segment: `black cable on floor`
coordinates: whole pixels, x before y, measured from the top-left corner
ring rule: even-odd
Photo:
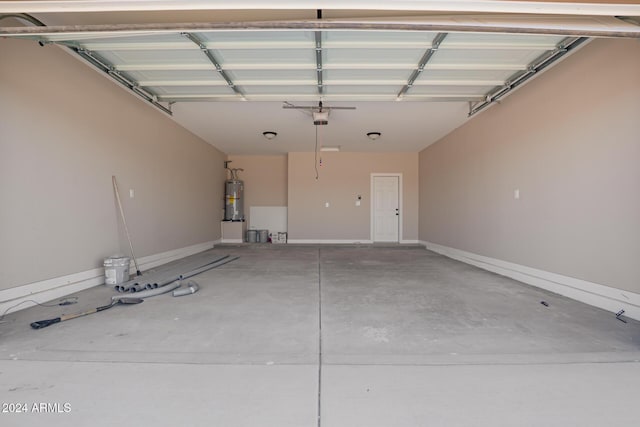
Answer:
[[[69,305],[77,303],[78,297],[69,297],[61,299],[56,303],[50,304],[43,304],[31,299],[22,301],[6,309],[0,316],[0,322],[3,321],[8,312],[14,308],[26,303],[32,303],[39,306],[46,307],[52,307]]]

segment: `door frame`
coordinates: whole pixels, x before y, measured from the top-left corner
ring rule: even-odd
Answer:
[[[374,236],[375,238],[375,187],[374,183],[375,177],[398,177],[398,206],[400,214],[399,216],[398,231],[398,243],[403,242],[403,218],[404,214],[403,209],[403,180],[402,173],[370,173],[370,196],[370,241],[375,243]]]

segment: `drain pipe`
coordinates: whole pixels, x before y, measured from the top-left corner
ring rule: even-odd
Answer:
[[[144,298],[145,297],[139,295],[147,295],[148,292],[163,290],[164,291],[150,296],[153,296],[161,294],[177,288],[181,284],[168,290],[164,290],[169,284],[189,278],[201,273],[239,259],[239,257],[230,258],[227,256],[221,259],[188,272],[177,276],[173,275],[165,279],[153,283],[153,288],[145,290],[144,286],[137,283],[129,288],[129,292],[134,292],[136,297]],[[196,290],[189,293],[194,293],[198,290]]]
[[[145,285],[140,286],[141,289],[137,289],[136,283],[133,287],[137,290],[135,291],[141,290],[146,287],[146,289],[155,289],[163,286],[177,279],[173,279],[176,277],[176,272],[172,272],[172,274],[168,274],[169,281],[163,280],[162,279],[155,281],[150,282]],[[202,270],[203,271],[225,264],[219,262],[229,258],[229,254],[225,256],[221,257],[214,260],[197,268]],[[178,272],[178,278],[183,278],[184,275],[191,274],[188,272],[183,274]]]
[[[176,281],[180,281],[191,277],[214,268],[215,268],[232,261],[238,258],[228,258],[220,262],[212,263],[198,268],[186,273],[171,277],[161,281],[158,281],[156,289],[161,289],[166,286],[166,285]],[[136,297],[138,294],[136,292]]]
[[[188,287],[174,290],[172,294],[174,298],[175,297],[183,296],[192,294],[196,293],[199,289],[199,285],[194,281],[189,281],[187,284]]]
[[[179,276],[179,280],[181,280],[189,278],[201,273],[228,263],[236,260],[240,258],[238,257],[234,257],[232,258],[228,258],[214,265],[209,265],[193,270],[192,271]]]
[[[179,282],[172,283],[172,284],[155,289],[135,293],[135,298],[139,298],[143,299],[163,294],[171,291],[176,289],[181,286]],[[122,299],[122,295],[116,295],[112,296],[112,300]]]
[[[152,271],[125,283],[115,288],[119,292],[137,292],[145,289],[154,289],[175,281],[186,269],[193,268],[199,268],[217,263],[230,257],[228,254],[209,261],[203,261],[205,264],[191,262],[187,262],[185,266],[180,265],[174,266],[165,270],[160,269],[160,271]]]
[[[189,278],[201,273],[239,259],[239,257],[228,258],[230,256],[226,256],[214,262],[195,269],[183,274],[172,275],[165,279],[153,283],[156,288],[144,290],[140,292],[133,291],[133,289],[145,289],[137,283],[132,286],[125,288],[124,286],[116,287],[116,291],[121,292],[126,291],[135,292],[135,296],[141,298],[145,298],[146,295],[153,296],[168,292],[177,288],[180,286],[179,281]],[[195,293],[199,288],[192,291],[188,291],[188,293]],[[172,283],[176,283],[175,287]]]
[[[240,257],[229,258],[228,257],[218,262],[208,264],[185,273],[174,276],[165,280],[157,282],[157,288],[159,289],[166,286],[166,285],[175,281],[181,281],[189,278],[209,270],[213,269],[230,262],[234,261]]]

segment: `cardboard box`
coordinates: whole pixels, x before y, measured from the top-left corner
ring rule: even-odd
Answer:
[[[277,233],[272,233],[271,236],[271,240],[273,244],[286,244],[287,242],[287,233],[285,232],[279,232]]]

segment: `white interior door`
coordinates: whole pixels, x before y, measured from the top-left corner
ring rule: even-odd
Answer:
[[[374,242],[399,242],[399,232],[400,216],[399,207],[399,176],[373,176],[373,235],[372,237]]]

